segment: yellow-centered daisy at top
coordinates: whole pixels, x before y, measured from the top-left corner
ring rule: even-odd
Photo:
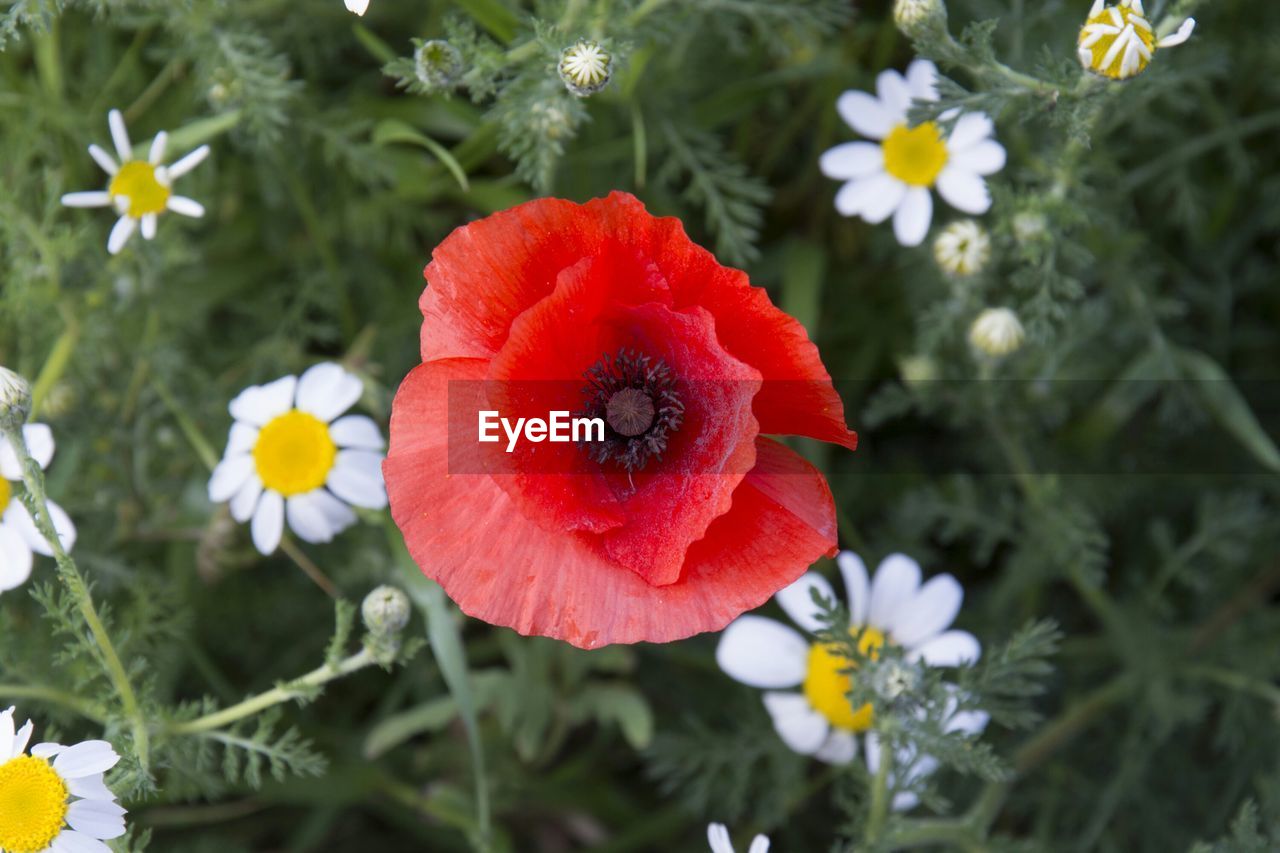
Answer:
[[[1176,46],[1187,41],[1195,27],[1195,19],[1187,18],[1174,33],[1160,38],[1145,16],[1142,0],[1121,0],[1118,4],[1109,6],[1102,0],[1095,0],[1088,18],[1079,35],[1078,52],[1081,63],[1088,70],[1113,80],[1126,80],[1142,72],[1150,62],[1156,49]]]

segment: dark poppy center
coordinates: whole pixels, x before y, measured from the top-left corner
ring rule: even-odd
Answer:
[[[600,464],[612,461],[629,472],[642,469],[652,460],[661,460],[671,435],[680,429],[683,422],[684,408],[674,373],[666,363],[634,350],[622,349],[615,355],[605,354],[584,374],[589,384],[583,389],[586,399],[581,416],[602,418],[606,425],[604,440],[582,443],[583,451]]]

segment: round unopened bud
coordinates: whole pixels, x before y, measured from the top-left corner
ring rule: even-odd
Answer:
[[[910,38],[918,37],[930,29],[944,29],[947,21],[947,9],[941,0],[895,0],[893,11],[895,24],[902,33]]]
[[[562,52],[558,67],[559,74],[567,89],[577,97],[586,97],[602,90],[610,81],[613,69],[613,57],[596,42],[581,40]]]
[[[463,70],[463,59],[461,53],[454,46],[443,40],[429,40],[420,43],[415,50],[414,55],[415,76],[424,85],[432,89],[443,89],[451,87],[456,83]]]
[[[934,257],[940,268],[945,272],[958,277],[967,277],[980,272],[989,262],[991,251],[991,240],[986,230],[974,220],[968,219],[951,223],[937,237],[933,245]]]
[[[1036,242],[1046,235],[1048,230],[1048,223],[1046,218],[1042,213],[1035,211],[1021,211],[1012,218],[1012,227],[1013,233],[1018,242],[1025,245]]]
[[[894,702],[904,695],[916,689],[920,681],[920,674],[917,669],[903,662],[895,661],[888,661],[876,668],[873,678],[872,687],[881,698],[889,702]]]
[[[23,377],[4,367],[0,367],[0,429],[6,430],[19,429],[25,424],[30,413],[32,405],[31,389],[29,384]]]
[[[369,632],[380,637],[393,636],[403,631],[409,620],[411,610],[409,600],[403,591],[390,585],[382,585],[371,591],[364,599],[361,610],[364,623]]]
[[[985,355],[997,358],[1008,355],[1020,348],[1025,338],[1023,326],[1014,312],[1006,308],[988,308],[981,312],[971,325],[969,332],[969,341],[974,348]]]

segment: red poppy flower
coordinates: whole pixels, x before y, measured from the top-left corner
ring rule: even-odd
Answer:
[[[844,425],[843,406],[801,324],[774,307],[764,291],[690,241],[677,219],[652,217],[632,195],[616,193],[583,205],[553,198],[534,201],[459,228],[435,249],[422,299],[421,364],[404,380],[393,403],[385,477],[392,513],[416,562],[469,614],[489,622],[591,648],[611,643],[670,641],[721,627],[798,578],[816,558],[837,551],[833,498],[823,476],[793,451],[762,434],[807,436],[855,448],[856,436]],[[477,413],[484,409],[514,420],[559,410],[602,418],[604,440],[557,443],[483,444],[477,440]]]

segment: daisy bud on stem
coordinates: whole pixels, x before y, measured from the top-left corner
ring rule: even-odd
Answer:
[[[607,86],[611,78],[613,69],[613,57],[596,42],[581,40],[563,51],[558,66],[558,72],[567,89],[576,97],[586,97],[599,92]]]
[[[0,367],[0,433],[20,429],[29,416],[32,405],[31,387],[23,377],[4,367]]]
[[[433,90],[451,88],[458,80],[463,70],[463,57],[456,47],[443,40],[434,39],[419,43],[414,53],[414,68],[417,79],[425,86]]]
[[[1024,328],[1014,312],[1006,308],[988,308],[978,315],[971,325],[969,332],[969,342],[981,354],[994,358],[999,358],[1009,355],[1020,348],[1025,338]]]
[[[944,272],[957,277],[967,277],[975,274],[985,268],[990,258],[991,248],[991,240],[986,230],[973,219],[956,221],[947,226],[935,240],[933,247],[934,256],[937,263]]]
[[[400,635],[408,623],[411,614],[410,603],[404,592],[390,585],[383,585],[376,588],[365,597],[361,607],[362,618],[368,633],[365,642],[366,650],[380,665],[389,666],[394,662],[401,648]]]
[[[909,38],[917,38],[931,31],[940,32],[945,31],[947,22],[947,10],[942,0],[895,0],[893,11],[894,21],[900,31]]]

